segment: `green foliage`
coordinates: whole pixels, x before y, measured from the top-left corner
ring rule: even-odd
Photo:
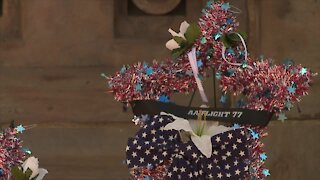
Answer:
[[[185,36],[187,40],[189,45],[192,45],[197,39],[201,34],[201,31],[198,25],[194,23],[192,23],[188,28],[185,34]]]
[[[11,170],[11,172],[13,180],[29,180],[30,176],[31,176],[32,172],[30,169],[26,169],[28,170],[24,173],[23,174],[23,170],[16,166],[14,166]],[[33,178],[31,179],[34,180],[37,178],[35,177]]]
[[[236,31],[236,33],[225,34],[225,35],[221,37],[221,40],[224,45],[226,48],[230,48],[235,46],[239,43],[237,42],[241,42],[241,38],[237,35],[237,33],[241,35],[244,38],[242,39],[247,39],[247,34],[243,32],[239,31]]]
[[[179,57],[182,54],[195,43],[195,42],[199,37],[201,34],[201,33],[200,29],[198,25],[194,23],[192,23],[188,28],[185,34],[184,35],[186,39],[183,38],[178,36],[174,36],[173,39],[179,44],[180,48],[179,48],[172,50],[172,57],[175,59]]]

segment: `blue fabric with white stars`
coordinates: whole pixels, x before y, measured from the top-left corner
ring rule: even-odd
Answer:
[[[211,178],[218,179],[242,179],[248,173],[250,160],[249,161],[248,142],[249,136],[247,130],[242,128],[232,130],[216,135],[211,138],[212,144],[212,155],[209,159],[203,155],[191,141],[185,143],[181,141],[179,131],[173,130],[164,130],[165,126],[173,121],[172,116],[157,116],[159,115],[153,117],[139,130],[134,138],[129,138],[127,147],[126,148],[126,163],[129,168],[148,167],[155,167],[169,161],[171,162],[167,170],[166,179],[207,179]]]

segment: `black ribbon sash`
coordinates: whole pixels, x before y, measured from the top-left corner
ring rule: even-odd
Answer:
[[[189,107],[177,105],[173,103],[166,103],[157,101],[149,100],[139,100],[137,101],[132,101],[131,105],[134,115],[138,116],[147,114],[150,115],[156,115],[161,113],[159,112],[165,112],[186,119],[197,119],[200,111],[206,115],[206,120],[211,121],[217,121],[221,122],[234,124],[235,123],[242,125],[263,126],[267,126],[272,117],[273,113],[266,111],[261,111],[253,110],[238,108],[211,108]]]

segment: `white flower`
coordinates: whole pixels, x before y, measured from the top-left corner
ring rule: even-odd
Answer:
[[[233,129],[231,128],[220,125],[218,125],[215,123],[209,127],[204,127],[204,131],[203,132],[200,136],[195,133],[194,130],[196,128],[192,128],[192,127],[190,123],[191,122],[197,123],[194,121],[189,121],[185,119],[179,117],[173,116],[175,115],[164,113],[166,112],[162,112],[159,114],[163,115],[167,115],[172,116],[174,120],[173,122],[166,125],[164,129],[167,130],[173,130],[171,129],[178,130],[178,131],[183,130],[190,134],[191,138],[192,141],[202,154],[203,154],[208,158],[210,158],[212,154],[212,148],[211,137],[217,134],[219,134],[228,131]]]
[[[32,172],[32,173],[29,179],[31,180],[33,178],[37,176],[36,180],[42,180],[43,178],[48,172],[46,169],[40,168],[39,167],[39,163],[38,158],[36,158],[32,156],[33,157],[29,157],[22,165],[23,170],[24,174],[29,168]]]
[[[170,28],[168,31],[170,32],[173,37],[176,36],[180,37],[186,40],[185,36],[183,35],[185,34],[187,30],[190,25],[190,24],[185,21],[181,23],[180,28],[180,32],[178,33],[174,31]],[[166,47],[170,50],[176,49],[181,47],[179,45],[174,39],[169,40],[166,44]]]

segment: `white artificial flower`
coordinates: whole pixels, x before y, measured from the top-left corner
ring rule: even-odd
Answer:
[[[29,157],[22,165],[23,170],[24,174],[29,168],[32,172],[32,173],[29,179],[30,180],[38,175],[39,176],[35,179],[37,180],[42,180],[43,178],[48,172],[46,169],[40,168],[39,170],[39,163],[38,158],[36,158],[32,156],[33,157]]]
[[[183,35],[185,34],[187,30],[190,25],[190,24],[185,21],[181,23],[180,28],[180,32],[178,33],[171,29],[171,28],[168,30],[172,36],[177,36],[182,38],[186,40],[185,36]],[[181,47],[179,45],[174,39],[169,40],[166,44],[166,46],[169,50],[173,50]]]
[[[205,155],[208,158],[210,158],[212,154],[212,146],[211,137],[218,134],[231,130],[233,129],[231,128],[220,125],[217,125],[217,123],[211,124],[208,128],[208,125],[205,127],[203,132],[200,136],[196,134],[194,130],[197,128],[191,128],[194,127],[194,123],[198,123],[195,121],[189,121],[185,119],[179,117],[173,116],[175,115],[164,113],[166,112],[161,112],[160,115],[168,115],[172,117],[173,117],[174,121],[173,122],[166,125],[164,129],[167,130],[179,130],[177,131],[183,130],[191,135],[191,140],[201,153]]]
[[[44,177],[48,172],[46,169],[42,168],[39,169],[39,174],[35,180],[42,180]]]

